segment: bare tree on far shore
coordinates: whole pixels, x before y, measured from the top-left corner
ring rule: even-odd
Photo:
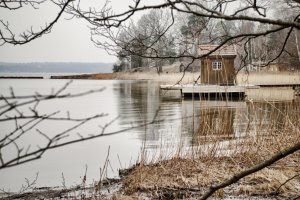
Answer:
[[[180,28],[176,27],[176,20],[178,15],[184,15],[189,18],[192,26],[187,26],[186,33],[190,32],[194,34],[199,41],[194,44],[218,44],[218,47],[207,54],[214,52],[226,45],[236,44],[240,53],[240,64],[239,68],[243,68],[248,65],[256,65],[258,61],[266,65],[277,60],[282,56],[286,56],[292,59],[296,54],[292,53],[289,49],[291,45],[296,49],[295,42],[288,42],[293,40],[292,33],[298,34],[300,26],[299,19],[299,1],[293,0],[260,1],[216,0],[208,1],[174,0],[169,0],[154,4],[150,3],[143,3],[139,0],[137,0],[125,11],[121,13],[115,13],[108,3],[101,9],[91,8],[87,10],[80,9],[80,3],[70,6],[65,10],[70,14],[84,19],[91,25],[92,40],[100,47],[115,55],[122,51],[128,56],[137,56],[145,60],[150,59],[164,60],[175,59],[188,59],[192,62],[208,55],[199,55],[193,52],[182,51],[182,46],[187,45],[187,40],[179,39],[182,37]],[[134,16],[139,13],[145,13],[160,9],[165,11],[169,15],[171,20],[165,24],[160,32],[155,32],[156,29],[147,31],[141,39],[141,34],[132,34],[132,29],[136,24],[132,25]],[[166,54],[161,51],[161,43],[164,39],[163,38],[171,34],[175,36],[173,41],[175,45],[176,50],[174,54]],[[259,57],[259,52],[253,48],[254,44],[258,45],[264,40],[258,40],[261,38],[267,38],[267,44],[260,44],[270,46],[273,42],[277,48],[269,49],[265,49],[269,56],[265,57]],[[201,26],[197,28],[196,23],[192,23],[193,19],[202,20]],[[153,37],[158,38],[149,43],[148,39]],[[275,39],[276,34],[280,34],[281,38]],[[247,24],[247,29],[241,28]],[[285,14],[287,10],[289,14]],[[167,47],[165,43],[164,48]]]

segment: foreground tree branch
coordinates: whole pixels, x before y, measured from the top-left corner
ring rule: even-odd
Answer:
[[[57,116],[61,111],[54,111],[50,113],[40,113],[38,107],[41,101],[49,101],[55,99],[60,99],[73,98],[87,95],[98,92],[102,92],[104,88],[82,92],[76,94],[66,93],[66,90],[71,83],[71,80],[57,90],[48,95],[43,95],[36,93],[35,95],[21,96],[16,95],[12,88],[10,90],[11,96],[6,96],[1,95],[0,102],[0,124],[10,123],[16,127],[6,133],[1,130],[0,145],[0,169],[15,166],[41,158],[44,153],[50,149],[69,144],[86,140],[87,138],[91,138],[91,135],[83,136],[79,134],[75,137],[69,138],[73,134],[70,132],[91,121],[108,116],[108,114],[103,113],[81,118],[75,118],[71,116],[69,112],[67,112],[67,117],[61,116]],[[72,126],[59,133],[53,135],[53,129],[51,132],[53,136],[49,136],[49,133],[42,132],[38,127],[39,124],[48,122],[53,120],[61,122],[72,122]],[[26,145],[22,145],[22,138],[26,137],[30,133],[40,137],[46,140],[46,142],[37,143],[35,148],[33,144]],[[7,149],[14,149],[15,153],[15,156],[9,156],[3,153],[7,151]],[[110,125],[108,125],[101,131],[104,131],[99,134],[103,134],[105,129]]]
[[[50,113],[43,114],[39,112],[38,106],[41,101],[47,101],[79,97],[99,92],[103,92],[104,88],[71,94],[66,91],[71,82],[67,82],[65,85],[48,95],[44,95],[37,93],[33,95],[20,96],[16,95],[13,89],[11,89],[11,96],[1,96],[0,101],[0,125],[4,125],[6,122],[12,124],[12,130],[4,132],[6,130],[1,130],[0,142],[0,170],[6,168],[13,167],[39,159],[49,150],[102,137],[114,135],[118,134],[138,128],[144,127],[151,124],[162,121],[156,120],[157,114],[148,122],[133,124],[129,127],[115,131],[109,132],[109,127],[119,118],[117,117],[107,122],[99,121],[98,130],[89,133],[85,132],[74,132],[79,128],[88,123],[109,116],[105,113],[102,113],[86,117],[78,118],[72,117],[68,111],[67,113],[67,117],[61,116],[57,116],[61,111],[54,111]],[[72,124],[60,131],[54,130],[42,130],[37,126],[43,123],[47,123],[54,120],[62,123],[67,122]],[[28,144],[23,144],[22,139],[30,135],[43,139],[40,141],[37,139]],[[8,148],[13,154],[13,156],[7,154]],[[39,141],[35,144],[34,141]]]
[[[73,0],[67,0],[66,2],[62,1],[58,3],[52,2],[54,3],[60,7],[60,10],[54,19],[50,22],[44,27],[41,27],[39,31],[36,31],[31,28],[21,33],[17,38],[15,33],[10,29],[9,22],[5,22],[4,20],[0,19],[0,46],[4,45],[6,43],[14,45],[23,45],[28,43],[40,37],[45,34],[49,33],[54,25],[54,24],[58,22],[62,15],[65,11],[67,7]],[[37,5],[45,3],[45,0],[39,1],[22,0],[18,1],[13,1],[1,0],[0,3],[0,8],[4,9],[13,10],[11,11],[22,8],[25,5],[31,5],[33,8],[38,9],[34,6]]]
[[[0,3],[0,8],[3,8],[11,10],[16,10],[22,8],[24,6],[29,5],[36,9],[37,8],[36,6],[41,4],[45,2],[47,0],[1,0]]]

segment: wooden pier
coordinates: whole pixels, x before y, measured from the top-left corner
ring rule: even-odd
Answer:
[[[246,89],[251,88],[260,88],[257,86],[248,86],[228,85],[224,86],[220,85],[214,85],[194,84],[190,84],[186,85],[161,85],[160,88],[162,90],[180,90],[181,92],[182,97],[194,97],[215,98],[233,98],[244,99],[246,91]]]

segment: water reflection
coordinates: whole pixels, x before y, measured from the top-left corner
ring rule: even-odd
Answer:
[[[241,115],[245,115],[247,109],[246,102],[236,101],[198,101],[184,100],[179,102],[178,100],[172,101],[166,101],[166,97],[160,95],[159,87],[159,83],[140,81],[133,82],[129,81],[116,83],[115,88],[119,88],[118,95],[119,102],[118,107],[120,117],[119,122],[122,127],[129,127],[138,124],[148,123],[155,119],[158,123],[150,124],[142,128],[131,130],[138,133],[136,137],[142,141],[146,141],[146,148],[157,148],[163,144],[168,146],[171,145],[176,146],[179,142],[188,144],[189,145],[194,144],[196,136],[219,135],[230,137],[234,137],[240,133],[243,128],[243,124],[238,122],[241,120]]]
[[[160,94],[159,87],[159,83],[155,83],[146,81],[124,81],[115,84],[115,88],[119,88],[117,96],[119,100],[118,105],[119,115],[120,117],[119,122],[121,126],[125,127],[129,127],[144,124],[150,123],[143,127],[137,129],[133,129],[132,132],[138,133],[136,137],[143,141],[147,141],[147,146],[153,148],[157,146],[164,137],[164,141],[168,137],[174,138],[176,134],[172,134],[181,130],[181,125],[182,124],[178,123],[174,125],[174,121],[180,121],[181,112],[181,108],[179,102],[163,102]],[[159,122],[151,124],[153,120]],[[168,133],[172,131],[169,135]]]
[[[245,129],[244,124],[240,123],[242,118],[247,112],[247,107],[246,102],[238,101],[203,101],[200,100],[196,101],[183,101],[182,108],[182,117],[183,115],[182,123],[189,130],[186,137],[190,138],[190,145],[196,145],[200,142],[205,139],[207,141],[209,137],[211,138],[230,139],[240,135],[241,131]]]
[[[146,143],[146,148],[151,149],[155,149],[164,145],[169,147],[171,145],[176,147],[181,143],[189,145],[196,145],[204,141],[209,141],[209,138],[225,140],[230,140],[243,137],[247,134],[256,134],[258,127],[267,129],[271,123],[277,130],[281,130],[285,121],[283,113],[291,112],[291,108],[296,106],[297,99],[290,103],[284,102],[272,102],[260,101],[255,102],[249,101],[223,101],[215,100],[211,101],[203,100],[184,100],[180,101],[172,95],[168,100],[168,94],[161,94],[159,90],[159,83],[155,83],[148,81],[123,81],[115,84],[115,87],[120,89],[117,93],[119,101],[118,106],[120,117],[120,125],[124,127],[128,127],[139,124],[147,123],[156,120],[158,122],[133,130],[136,134],[136,138]],[[277,123],[273,123],[275,119]]]

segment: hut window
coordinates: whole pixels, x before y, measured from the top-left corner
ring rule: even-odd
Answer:
[[[222,62],[220,61],[213,61],[212,64],[212,69],[215,70],[221,70],[222,68]]]

